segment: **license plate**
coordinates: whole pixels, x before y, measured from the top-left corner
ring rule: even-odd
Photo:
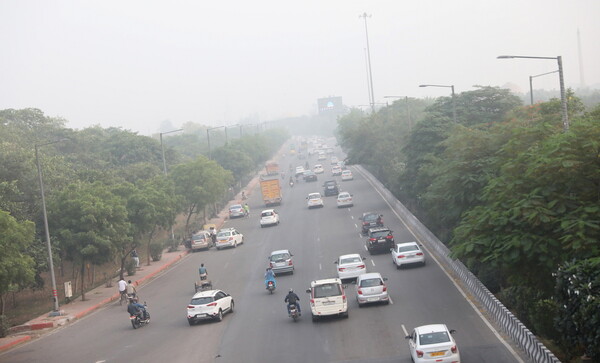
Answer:
[[[376,301],[379,299],[377,298],[368,298],[367,301]]]
[[[324,304],[322,305],[331,305],[335,303],[335,301],[326,301],[322,303]]]
[[[440,356],[444,355],[444,351],[440,351],[438,352],[434,352],[430,353],[430,356],[434,357],[439,356]]]

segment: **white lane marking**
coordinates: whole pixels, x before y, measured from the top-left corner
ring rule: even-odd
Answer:
[[[433,258],[436,263],[445,274],[476,313],[488,327],[496,337],[507,349],[519,363],[525,363],[521,358],[504,338],[499,333],[479,310],[466,294],[461,287],[451,276],[423,242],[407,223],[399,215],[388,201],[369,178],[364,178],[374,189],[377,193],[406,228],[409,232],[410,231],[417,241],[421,243],[431,258]],[[357,169],[358,172],[362,174],[362,171]]]
[[[408,336],[409,335],[404,325],[402,323],[401,325],[403,332],[404,330],[405,336]]]
[[[370,262],[371,261],[373,267],[375,267],[376,266],[373,260],[371,258]]]
[[[354,216],[351,216],[351,219],[354,219]],[[347,209],[350,211],[350,208]]]
[[[358,225],[356,224],[354,224],[356,229],[357,227],[358,229]]]
[[[320,237],[317,237],[317,242],[320,242]]]
[[[322,266],[320,262],[319,265],[319,270],[322,270]]]
[[[393,301],[391,297],[388,296],[389,302],[389,303],[393,305]]]
[[[364,249],[367,251],[368,251],[367,247],[363,245]]]

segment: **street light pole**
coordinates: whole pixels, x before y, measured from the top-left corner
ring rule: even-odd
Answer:
[[[564,83],[564,78],[562,62],[562,56],[552,57],[526,56],[508,55],[502,55],[497,57],[497,59],[513,59],[517,58],[522,59],[543,59],[556,60],[558,64],[559,82],[560,87],[561,103],[562,118],[563,126],[565,132],[569,130],[569,123],[568,116],[566,95]]]
[[[163,169],[164,175],[167,175],[167,169],[165,155],[163,144],[163,140],[162,135],[172,133],[184,130],[182,129],[176,129],[178,130],[174,130],[162,133],[159,134],[160,140],[162,157],[163,161]]]
[[[533,95],[533,91],[532,82],[533,78],[534,78],[558,72],[558,70],[550,72],[548,72],[536,75],[529,76],[530,90],[530,100],[532,106],[534,102]]]
[[[370,50],[368,32],[367,21],[367,17],[371,17],[371,15],[367,15],[365,11],[362,15],[359,15],[359,18],[364,18],[366,39],[367,51],[368,68],[369,74],[370,90],[371,88],[370,97],[371,97],[370,102],[373,114],[375,111],[375,99],[374,95],[373,82],[371,65]]]
[[[226,126],[216,126],[218,127],[207,128],[206,132],[207,132],[208,149],[209,155],[209,160],[212,160],[211,153],[210,141],[209,132],[211,130],[222,128],[225,128],[225,134],[226,132]]]
[[[45,146],[57,143],[63,141],[62,139],[42,144],[35,144],[35,150],[36,164],[38,173],[40,188],[42,202],[43,218],[47,248],[52,287],[52,294],[54,305],[54,310],[48,315],[53,316],[60,316],[56,281],[53,263],[52,249],[51,244],[49,230],[45,197],[43,181],[41,168],[39,160],[38,149],[41,146]]]
[[[454,123],[457,123],[456,108],[456,100],[454,88],[454,85],[445,85],[425,84],[421,84],[423,85],[419,85],[419,87],[438,87],[451,88],[452,99],[453,117]]]

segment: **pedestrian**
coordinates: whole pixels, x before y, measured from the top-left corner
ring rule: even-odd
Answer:
[[[243,207],[245,211],[246,217],[247,218],[249,218],[250,211],[249,207],[247,203],[245,203]]]
[[[133,249],[131,252],[131,256],[133,260],[135,263],[135,267],[138,268],[139,268],[139,257],[137,252],[136,249]]]

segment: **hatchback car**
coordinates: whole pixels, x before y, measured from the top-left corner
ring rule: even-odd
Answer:
[[[314,193],[310,193],[307,198],[308,202],[307,203],[309,209],[323,207],[324,205],[323,200],[320,193],[316,192]]]
[[[387,278],[383,278],[380,274],[375,272],[376,273],[366,273],[357,277],[356,284],[357,301],[360,307],[367,303],[382,302],[389,304],[389,298],[386,284]]]
[[[192,252],[196,250],[203,249],[209,249],[212,244],[211,234],[207,231],[198,231],[193,234],[191,238],[190,248]]]
[[[233,313],[234,309],[234,300],[230,295],[220,290],[207,290],[196,293],[187,307],[187,318],[189,325],[193,325],[197,322],[204,319],[213,319],[220,322],[223,318],[223,315],[228,312]]]
[[[405,265],[418,263],[424,266],[426,263],[424,254],[417,242],[409,242],[407,243],[401,243],[396,245],[391,251],[393,262],[397,267],[398,269],[402,266]]]
[[[353,279],[357,277],[362,274],[366,273],[366,265],[363,261],[366,259],[358,254],[347,254],[339,257],[334,263],[337,264],[337,272],[339,279],[343,280],[346,279]]]
[[[373,227],[383,227],[383,222],[380,214],[375,212],[366,212],[362,214],[362,216],[358,219],[362,221],[362,227],[361,231],[363,235],[367,235],[368,230]]]
[[[269,210],[264,210],[261,212],[261,216],[260,223],[261,228],[271,225],[278,225],[280,221],[279,216],[279,215],[276,211],[272,209],[267,209]]]
[[[327,196],[336,195],[336,197],[339,193],[339,189],[336,181],[332,180],[328,181],[327,181],[323,184],[324,188],[324,195]]]
[[[322,165],[320,164],[316,164],[313,169],[313,172],[316,174],[320,174],[324,173],[324,169]]]
[[[415,328],[410,335],[406,336],[412,360],[416,363],[437,362],[447,362],[460,363],[460,354],[452,334],[456,332],[447,328],[445,324],[432,324]]]
[[[275,274],[285,273],[289,272],[293,274],[294,270],[294,266],[292,258],[293,255],[287,250],[277,250],[270,253],[269,260],[269,265]]]
[[[228,228],[220,230],[216,237],[216,243],[215,245],[218,250],[225,247],[237,247],[238,244],[242,244],[244,242],[243,238],[243,234],[239,233],[235,228]]]
[[[342,174],[342,170],[341,167],[337,166],[332,167],[332,176],[340,176]]]
[[[351,171],[349,170],[343,170],[341,173],[341,179],[342,181],[346,181],[353,180],[353,175]]]
[[[310,303],[312,319],[313,322],[319,318],[325,316],[338,315],[348,317],[348,305],[347,300],[342,282],[339,278],[331,278],[329,279],[315,280],[311,282],[311,288],[305,291],[310,294]]]
[[[342,192],[338,194],[337,201],[337,206],[338,208],[345,207],[353,206],[353,199],[351,194],[347,192]]]
[[[306,171],[305,171],[303,175],[304,181],[309,182],[313,181],[314,182],[318,181],[317,176],[313,171],[308,170]]]
[[[389,228],[383,227],[376,227],[374,228],[370,228],[367,233],[367,238],[366,245],[367,249],[371,254],[375,252],[386,252],[391,250],[394,246],[394,241],[393,232]]]
[[[229,207],[229,217],[231,218],[244,217],[246,216],[246,212],[242,205],[240,204],[236,204]]]

